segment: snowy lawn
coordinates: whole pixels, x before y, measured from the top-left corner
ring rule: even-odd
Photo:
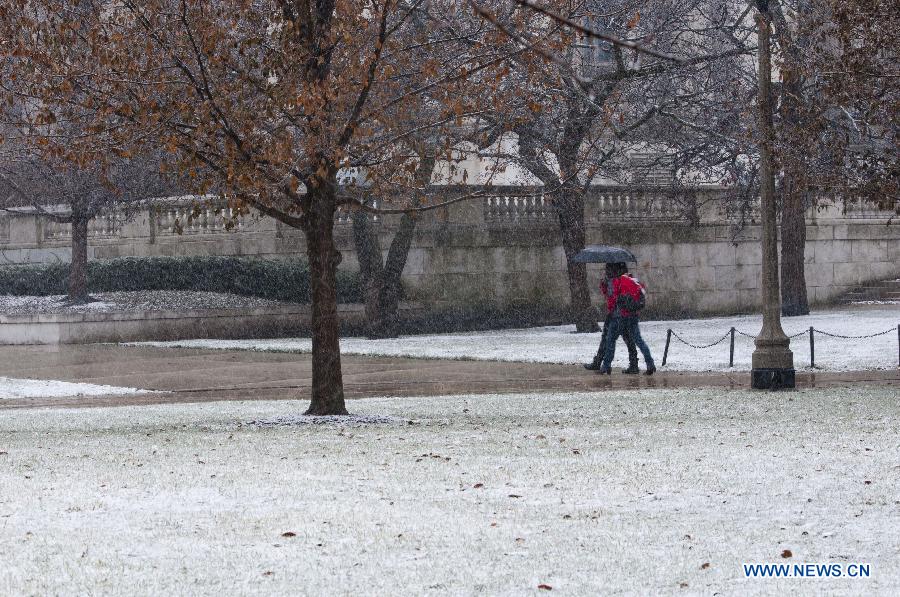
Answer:
[[[552,594],[740,594],[900,594],[898,406],[896,389],[862,387],[777,393],[662,390],[611,393],[380,399],[353,401],[350,408],[363,419],[311,424],[296,415],[305,404],[285,401],[0,412],[0,594],[218,595],[541,594],[540,584],[552,587]],[[742,562],[871,563],[871,579],[806,580],[744,578]]]
[[[0,400],[9,399],[32,398],[53,398],[83,396],[116,395],[148,393],[152,391],[133,388],[49,380],[20,379],[14,378],[0,377]]]
[[[471,333],[411,336],[385,340],[368,340],[364,338],[342,338],[341,353],[359,355],[559,363],[589,362],[597,350],[600,334],[574,334],[572,325]],[[896,329],[900,321],[900,309],[857,309],[816,311],[808,316],[785,319],[784,328],[788,335],[806,332],[810,326],[831,333],[858,336],[888,331],[883,335],[869,339],[839,339],[815,334],[816,368],[824,370],[892,369],[898,367],[898,337]],[[682,338],[693,345],[706,345],[722,339],[733,325],[740,332],[756,336],[761,328],[761,315],[702,319],[641,322],[641,329],[659,368],[661,364],[667,328],[671,328]],[[665,370],[692,371],[728,371],[729,343],[727,338],[712,348],[694,349],[673,338]],[[151,346],[255,350],[279,352],[311,352],[311,342],[308,338],[268,340],[195,340],[143,343]],[[734,370],[749,370],[754,346],[752,338],[736,335]],[[809,338],[807,333],[793,339],[791,344],[797,369],[808,369],[810,362]],[[627,352],[622,341],[617,344],[616,363],[627,367]]]
[[[0,315],[23,315],[45,313],[98,313],[211,309],[235,309],[265,307],[285,307],[293,304],[264,299],[223,293],[184,291],[156,291],[145,291],[99,292],[90,294],[96,301],[81,305],[68,305],[66,295],[36,296],[24,296],[0,295]]]

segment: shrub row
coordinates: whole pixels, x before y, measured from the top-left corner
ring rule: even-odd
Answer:
[[[255,258],[225,257],[154,257],[150,258],[125,258],[88,262],[87,283],[90,292],[157,290],[203,291],[226,293],[299,303],[309,303],[311,292],[308,264],[298,261],[278,261]],[[0,268],[0,294],[41,296],[67,294],[69,264],[9,266]],[[362,293],[357,274],[338,271],[337,288],[338,301],[344,303],[361,302]]]

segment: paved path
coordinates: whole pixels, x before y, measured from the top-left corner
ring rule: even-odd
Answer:
[[[260,399],[306,399],[311,385],[310,355],[192,349],[170,349],[108,345],[64,345],[45,347],[0,347],[0,376],[39,379],[49,379],[161,390],[167,393],[140,395],[0,400],[0,409],[43,407],[72,407]],[[543,391],[594,391],[645,388],[705,387],[746,388],[749,384],[749,373],[658,373],[654,376],[598,375],[577,365],[567,365],[365,357],[344,355],[342,359],[347,398]],[[823,387],[860,384],[874,384],[900,387],[900,370],[834,373],[798,373],[798,387]]]

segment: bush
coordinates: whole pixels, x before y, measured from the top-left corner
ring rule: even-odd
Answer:
[[[302,261],[278,261],[255,258],[223,257],[154,257],[150,258],[126,258],[89,262],[87,272],[88,289],[92,292],[155,290],[203,291],[226,293],[299,303],[309,303],[311,291],[308,266]],[[10,266],[0,268],[0,294],[44,296],[66,294],[68,289],[69,264]],[[338,271],[337,290],[338,301],[344,303],[360,302],[363,295],[357,274]]]

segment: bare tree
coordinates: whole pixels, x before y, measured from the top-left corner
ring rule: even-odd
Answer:
[[[68,280],[68,303],[82,304],[92,300],[88,293],[87,274],[89,223],[100,214],[107,213],[121,225],[133,212],[149,198],[169,195],[176,187],[160,173],[159,160],[148,157],[110,159],[106,164],[77,166],[63,159],[42,155],[41,149],[27,142],[7,140],[0,148],[0,209],[16,206],[29,206],[45,219],[69,225],[71,233],[71,258]]]
[[[519,0],[520,8],[499,14],[481,6],[480,13],[513,40],[524,46],[549,27],[546,22],[561,27],[553,42],[533,48],[543,59],[511,70],[512,85],[530,90],[516,103],[515,116],[496,117],[496,124],[518,134],[519,152],[516,158],[548,188],[559,189],[551,198],[556,211],[567,262],[572,314],[579,332],[597,330],[596,314],[591,306],[584,264],[571,263],[571,258],[585,246],[584,192],[599,177],[621,180],[627,169],[628,150],[646,143],[659,144],[653,133],[679,102],[687,102],[711,90],[696,75],[704,69],[727,69],[727,63],[750,53],[745,43],[735,35],[723,35],[722,30],[735,27],[741,15],[726,11],[709,11],[709,1],[671,2],[664,0],[597,1],[540,4]],[[522,27],[520,13],[532,11],[550,18],[531,30]]]
[[[452,0],[412,1],[324,0],[301,2],[278,0],[224,0],[213,3],[198,0],[84,1],[80,27],[72,27],[67,5],[53,0],[21,1],[0,18],[0,38],[13,40],[6,46],[25,63],[33,94],[49,107],[57,118],[76,109],[91,114],[90,125],[104,130],[119,143],[142,142],[170,150],[173,164],[192,178],[195,193],[216,190],[304,232],[312,287],[312,390],[308,414],[345,414],[334,278],[339,256],[333,232],[336,211],[343,205],[371,211],[357,193],[339,184],[342,171],[364,171],[369,195],[400,202],[394,209],[408,209],[411,193],[389,191],[408,188],[416,170],[409,167],[407,137],[422,131],[448,129],[478,110],[478,103],[493,100],[492,94],[471,84],[476,75],[484,81],[503,64],[503,56],[484,37],[494,30],[473,18],[462,38],[444,36],[441,28],[413,27],[412,16],[441,23],[454,21],[460,7]],[[38,66],[52,65],[52,77]],[[422,85],[407,84],[420,77]]]

